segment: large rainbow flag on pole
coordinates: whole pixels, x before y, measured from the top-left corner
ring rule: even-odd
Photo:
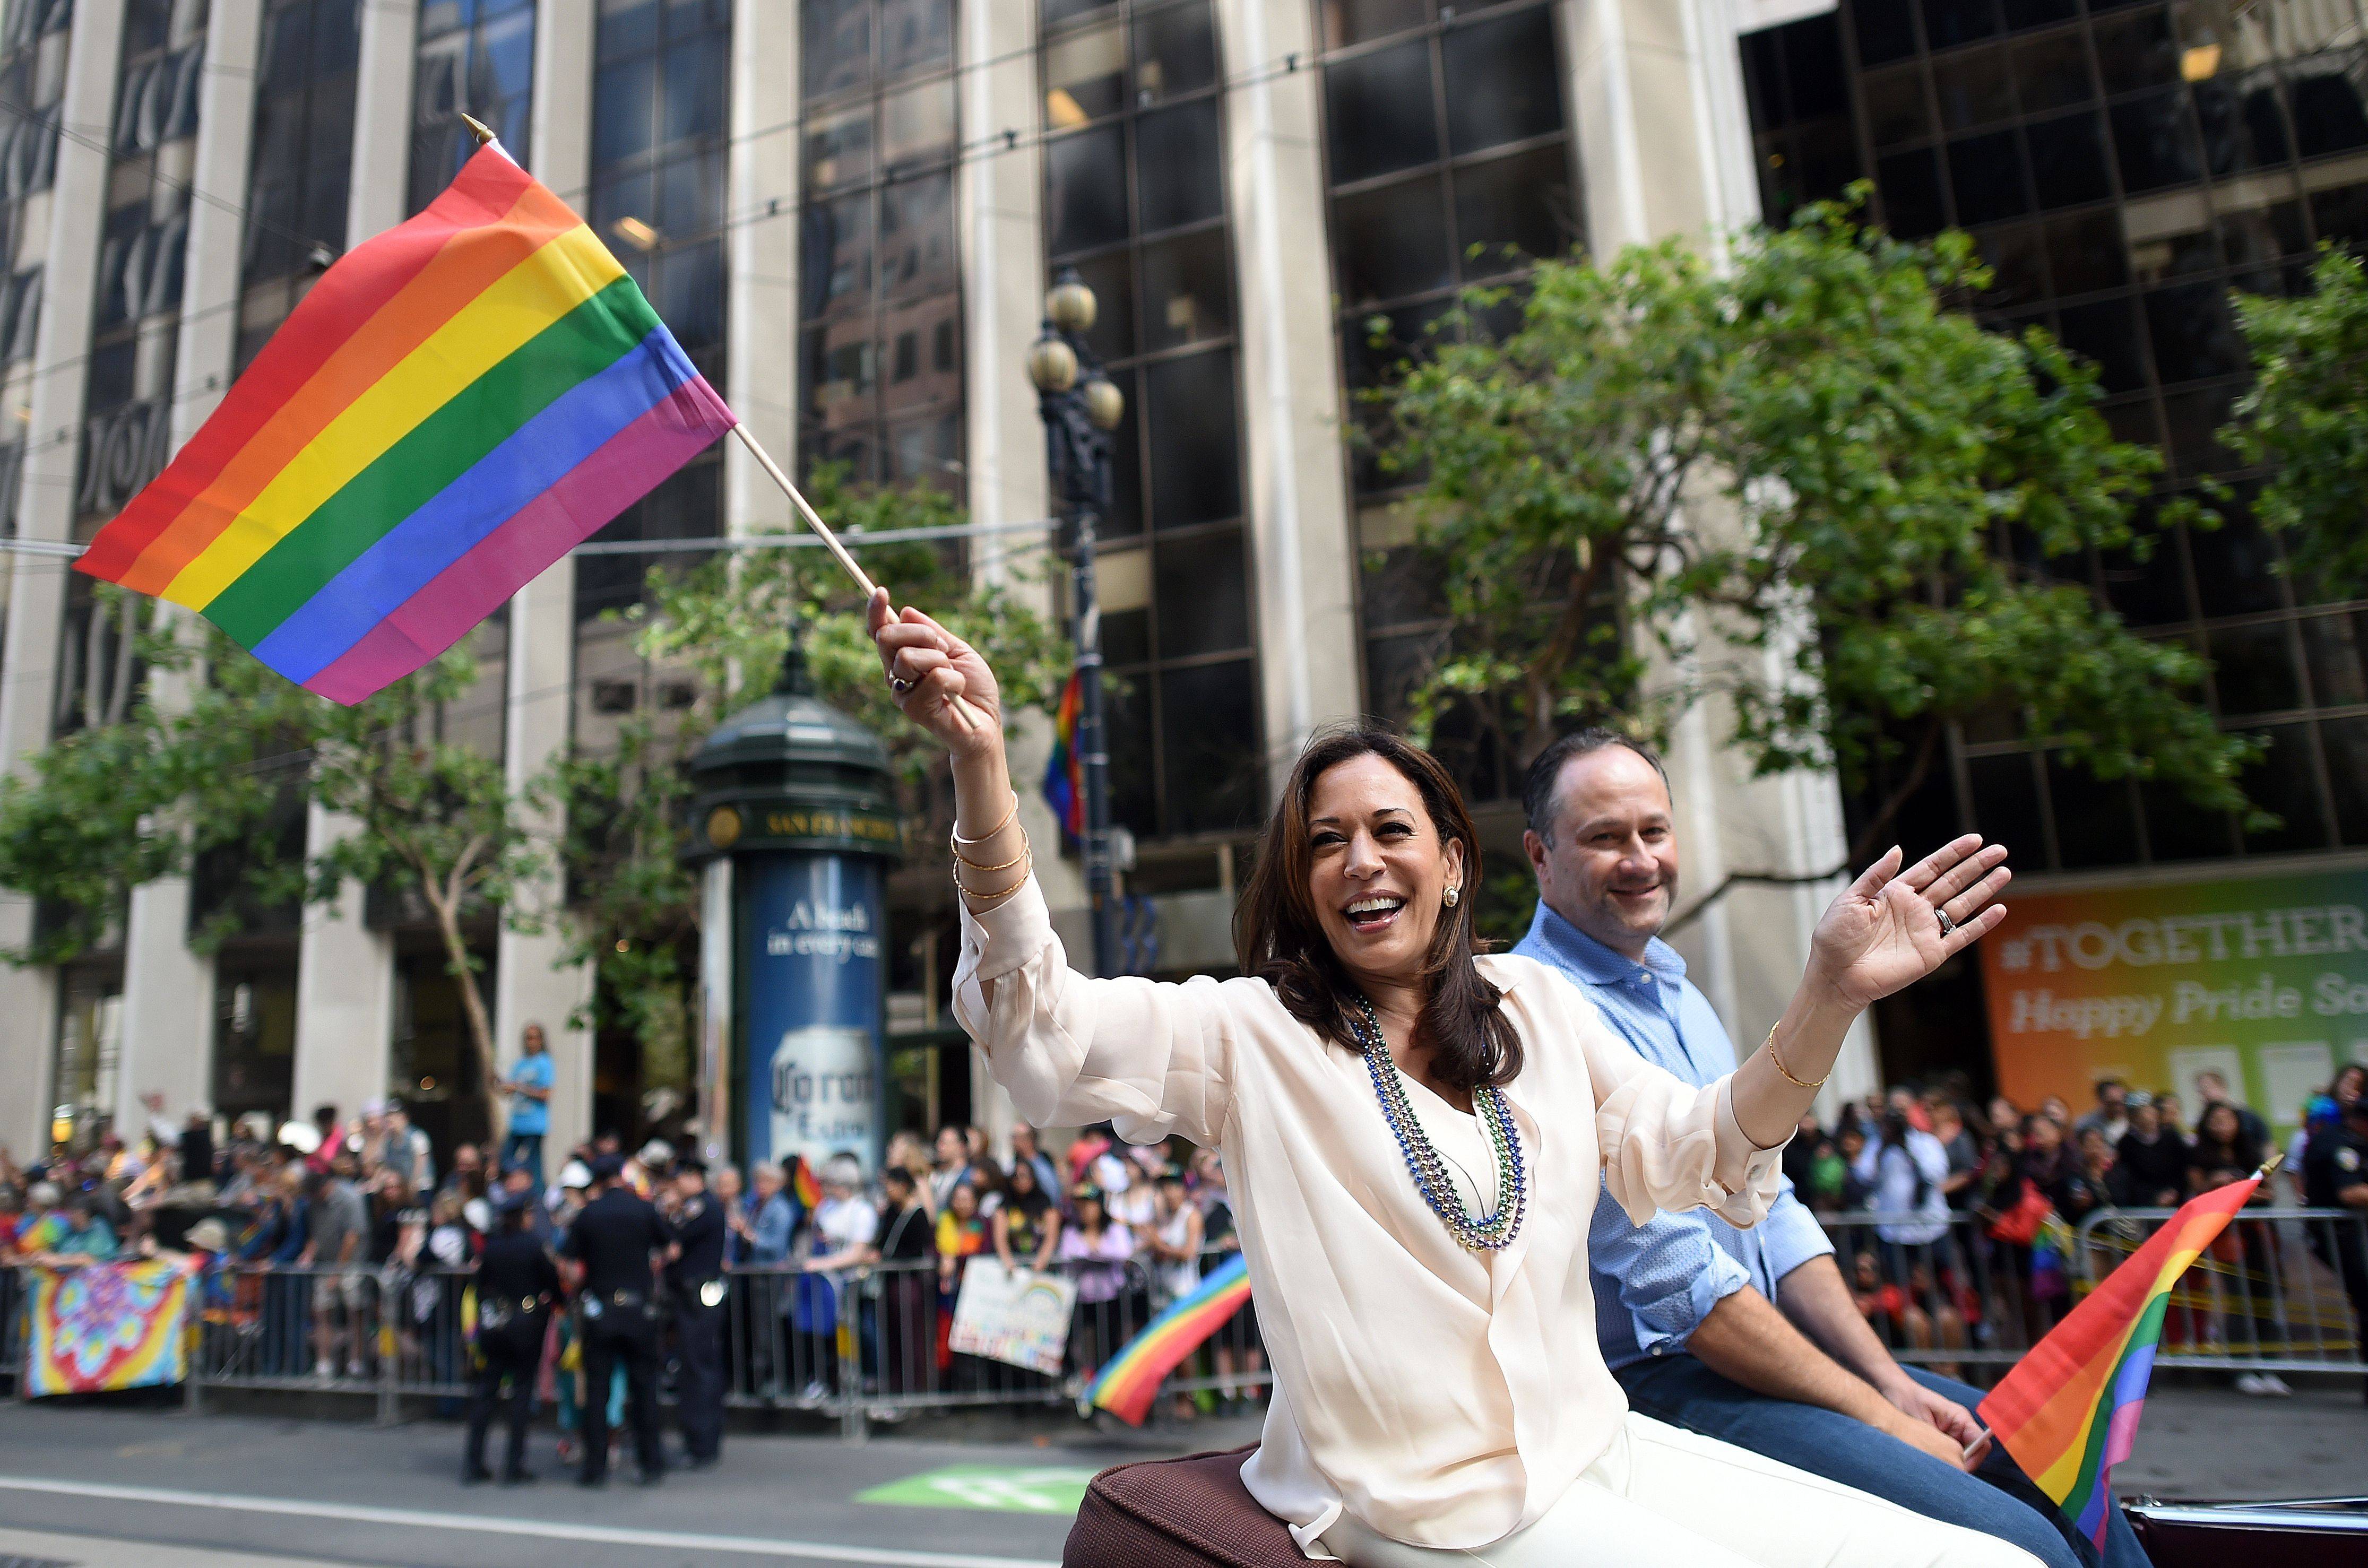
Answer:
[[[1171,1303],[1107,1364],[1081,1399],[1082,1406],[1106,1408],[1131,1425],[1140,1426],[1147,1415],[1162,1380],[1248,1301],[1250,1290],[1245,1259],[1238,1254],[1203,1278],[1195,1290]]]
[[[480,149],[442,195],[418,216],[359,246],[329,268],[171,464],[104,529],[76,564],[85,573],[195,609],[290,681],[352,705],[439,655],[529,581],[731,429],[736,419],[695,369],[620,265],[581,220],[494,144]]]
[[[2267,1173],[2261,1172],[2190,1200],[2019,1361],[1979,1403],[1978,1412],[2000,1444],[2082,1533],[2101,1547],[2110,1506],[2110,1470],[2131,1453],[2173,1285],[2236,1216]]]

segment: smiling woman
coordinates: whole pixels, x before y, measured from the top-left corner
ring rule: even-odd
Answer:
[[[1394,734],[1360,729],[1319,737],[1286,781],[1235,926],[1243,978],[1169,984],[1076,975],[1054,935],[1009,782],[997,683],[977,651],[879,594],[870,623],[900,707],[949,748],[956,790],[955,871],[964,910],[954,1010],[1031,1125],[1110,1121],[1135,1142],[1179,1133],[1220,1152],[1277,1385],[1260,1448],[1243,1466],[1242,1482],[1311,1557],[1377,1568],[1478,1561],[1502,1568],[1568,1563],[1862,1568],[2030,1568],[2021,1550],[1631,1413],[1597,1347],[1586,1242],[1599,1191],[1609,1191],[1635,1223],[1662,1208],[1707,1207],[1738,1226],[1756,1223],[1778,1188],[1780,1148],[1829,1069],[1849,1023],[1872,1001],[1914,982],[1997,925],[2005,869],[1967,837],[1905,869],[1896,848],[1837,899],[1817,929],[1808,974],[1765,1044],[1736,1073],[1699,1090],[1639,1058],[1568,982],[1535,960],[1478,953],[1466,892],[1482,870],[1471,820],[1443,769]]]

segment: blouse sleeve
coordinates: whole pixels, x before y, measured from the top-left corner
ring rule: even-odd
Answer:
[[[1646,1060],[1602,1021],[1592,1003],[1565,979],[1554,976],[1585,1053],[1597,1100],[1597,1133],[1604,1167],[1604,1186],[1634,1224],[1643,1224],[1657,1210],[1709,1209],[1732,1224],[1748,1228],[1763,1218],[1781,1188],[1782,1144],[1762,1150],[1742,1131],[1733,1108],[1731,1073],[1699,1089]]]
[[[1147,1144],[1177,1131],[1205,1147],[1218,1144],[1228,1109],[1235,1038],[1220,983],[1205,976],[1178,985],[1134,978],[1094,979],[1070,970],[1038,882],[1031,877],[1019,892],[982,915],[963,909],[962,949],[954,979],[955,1017],[987,1056],[992,1077],[1008,1092],[1022,1118],[1036,1126],[1077,1126],[1108,1119],[1128,1142]]]

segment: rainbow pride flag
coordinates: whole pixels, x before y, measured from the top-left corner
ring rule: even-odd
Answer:
[[[1130,1425],[1140,1426],[1147,1415],[1162,1380],[1249,1301],[1250,1290],[1245,1259],[1238,1254],[1202,1278],[1195,1291],[1172,1302],[1104,1367],[1081,1401],[1085,1406],[1108,1409]]]
[[[801,1153],[791,1156],[795,1163],[791,1183],[792,1195],[796,1202],[810,1214],[818,1207],[822,1197],[821,1187],[812,1165]]]
[[[1056,712],[1055,740],[1042,781],[1042,790],[1066,841],[1082,840],[1086,825],[1086,795],[1077,735],[1082,702],[1080,675],[1074,669],[1063,690]]]
[[[104,528],[76,565],[86,574],[195,609],[289,680],[341,703],[355,704],[444,652],[529,581],[731,429],[736,419],[698,372],[618,261],[577,216],[495,146],[487,146],[421,214],[354,249],[324,275],[177,457]]]
[[[2172,1289],[2177,1280],[2237,1213],[2263,1178],[2261,1173],[2191,1199],[2022,1358],[1980,1403],[1978,1412],[2000,1444],[2080,1531],[2101,1548],[2108,1514],[2110,1470],[2131,1453]]]

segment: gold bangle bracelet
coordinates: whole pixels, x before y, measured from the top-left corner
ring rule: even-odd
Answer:
[[[974,915],[990,912],[1007,903],[1029,885],[1030,876],[1024,876],[1009,888],[994,893],[983,894],[973,893],[957,881],[957,886],[965,898],[987,901],[971,906],[970,913]]]
[[[1032,872],[1032,849],[1027,844],[1023,835],[1023,852],[1018,860],[1030,862],[1029,867],[1010,888],[985,892],[971,888],[962,880],[959,859],[952,871],[952,881],[960,892],[971,898],[999,898],[1023,885]]]
[[[975,871],[987,872],[1005,869],[1019,864],[1030,855],[1030,847],[1023,831],[1023,844],[1021,853],[1004,862],[993,866],[972,860],[962,854],[958,843],[950,846],[958,867],[965,866]]]
[[[1813,1091],[1821,1088],[1830,1076],[1830,1068],[1827,1076],[1814,1082],[1802,1081],[1788,1069],[1776,1047],[1775,1037],[1778,1025],[1771,1025],[1765,1044],[1772,1062],[1780,1074],[1796,1087]]]
[[[971,837],[961,835],[957,830],[949,830],[951,842],[956,846],[983,844],[990,840],[1008,825],[1016,815],[1019,802],[1015,790],[1012,794],[1011,805],[1004,817],[985,834]]]

